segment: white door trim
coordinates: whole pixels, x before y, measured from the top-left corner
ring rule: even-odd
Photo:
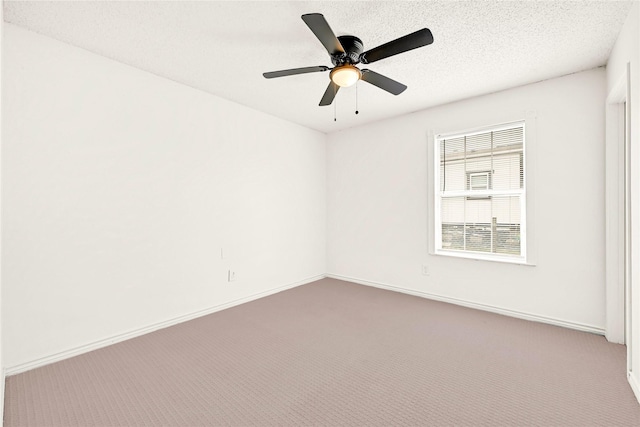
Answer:
[[[627,306],[629,302],[625,282],[629,285],[629,274],[630,266],[628,262],[629,251],[628,214],[628,181],[629,175],[628,160],[630,119],[628,104],[630,97],[630,63],[606,98],[606,168],[606,246],[605,250],[606,258],[606,338],[612,342],[624,344],[630,330],[630,318],[624,313],[630,313]]]

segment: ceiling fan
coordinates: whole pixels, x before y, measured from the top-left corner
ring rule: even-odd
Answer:
[[[355,84],[358,80],[362,80],[395,95],[402,93],[408,86],[368,69],[359,69],[355,65],[359,63],[367,64],[401,53],[433,43],[433,36],[430,30],[425,28],[399,38],[364,52],[362,42],[358,37],[347,35],[336,37],[322,14],[314,13],[302,15],[303,20],[327,50],[329,54],[334,67],[316,66],[291,69],[262,73],[267,79],[307,73],[330,71],[330,82],[319,104],[321,106],[331,105],[340,87],[347,87]]]

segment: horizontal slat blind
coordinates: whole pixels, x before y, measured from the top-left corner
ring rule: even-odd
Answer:
[[[436,216],[441,238],[438,247],[444,251],[459,251],[507,256],[522,256],[523,213],[525,204],[524,195],[524,122],[510,126],[504,126],[480,132],[437,138],[438,150],[439,178],[437,195],[440,209]]]

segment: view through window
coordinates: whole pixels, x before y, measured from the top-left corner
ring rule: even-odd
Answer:
[[[480,258],[524,258],[525,203],[524,190],[524,121],[473,132],[435,137],[438,170],[436,181],[436,249],[438,253],[476,255]]]

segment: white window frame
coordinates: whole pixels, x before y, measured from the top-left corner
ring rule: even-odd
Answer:
[[[454,257],[522,264],[528,264],[527,251],[528,246],[527,241],[528,230],[527,211],[527,194],[528,169],[527,158],[528,146],[527,142],[528,120],[520,120],[470,130],[436,134],[433,138],[433,195],[433,218],[434,254]],[[440,188],[440,140],[466,136],[471,136],[483,133],[508,129],[521,126],[523,130],[523,185],[520,189],[496,191],[492,189],[482,190],[446,191],[446,197],[482,197],[520,195],[521,222],[520,229],[520,256],[515,256],[463,250],[442,249],[441,201],[443,197]]]
[[[484,171],[482,172],[472,172],[468,173],[468,187],[469,191],[472,191],[487,190],[491,189],[491,175],[492,175],[491,171]],[[472,181],[474,177],[478,177],[479,176],[484,176],[486,179],[486,183],[483,188],[474,188]]]

